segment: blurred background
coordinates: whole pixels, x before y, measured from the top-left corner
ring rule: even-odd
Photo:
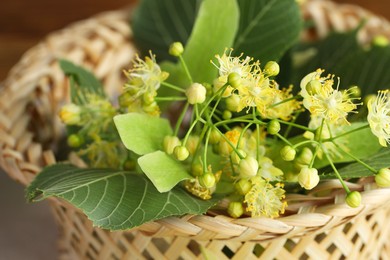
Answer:
[[[23,53],[36,44],[46,35],[51,32],[63,28],[72,22],[84,19],[100,12],[118,9],[137,2],[137,0],[117,0],[113,1],[93,0],[74,0],[60,1],[38,0],[31,1],[27,0],[2,0],[0,11],[0,82],[4,80],[11,67],[17,63]],[[25,203],[23,187],[9,179],[0,168],[0,260],[38,259],[42,260],[49,259],[57,259],[56,244],[57,231],[47,203],[40,203],[32,205]],[[390,1],[376,0],[334,0],[335,2],[359,5],[390,20]]]

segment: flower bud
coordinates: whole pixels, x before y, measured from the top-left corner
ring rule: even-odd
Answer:
[[[279,121],[275,119],[274,119],[270,121],[267,126],[267,130],[269,134],[274,135],[278,133],[280,131],[281,127]]]
[[[240,156],[233,150],[231,153],[230,157],[232,162],[232,163],[236,164],[240,164],[239,163],[241,160]],[[240,149],[237,150],[237,151],[241,156],[245,158],[247,154],[246,153],[246,152]]]
[[[309,165],[310,164],[313,157],[313,153],[311,149],[307,147],[304,147],[301,152],[296,161],[297,164],[305,165]]]
[[[210,133],[208,143],[211,144],[216,144],[220,141],[221,137],[221,135],[219,131],[213,128]]]
[[[225,120],[231,119],[232,117],[232,112],[228,110],[225,110],[222,115],[222,118]]]
[[[188,87],[186,91],[186,95],[188,100],[188,103],[193,104],[199,104],[204,102],[206,98],[206,88],[201,84],[197,83],[193,83],[190,87]]]
[[[191,174],[194,176],[201,176],[203,173],[203,166],[199,163],[193,163],[191,167]]]
[[[163,147],[165,152],[170,155],[173,153],[175,147],[180,145],[181,143],[178,137],[176,136],[165,136],[163,142]]]
[[[68,125],[76,125],[81,123],[81,114],[82,110],[81,107],[78,106],[72,103],[71,103],[62,107],[59,113],[60,119],[61,117],[62,122]]]
[[[231,111],[232,112],[237,112],[238,110],[239,105],[240,101],[240,97],[236,94],[232,94],[231,96],[226,99],[226,106],[227,110]]]
[[[76,148],[81,146],[84,142],[84,138],[81,136],[77,134],[72,134],[67,138],[67,142],[70,147]]]
[[[241,84],[241,78],[239,74],[235,72],[233,72],[228,75],[228,83],[231,87],[236,88],[238,88]]]
[[[306,86],[306,90],[310,95],[314,95],[319,93],[319,92],[322,87],[322,85],[320,81],[316,80],[311,80]]]
[[[290,161],[294,160],[296,153],[295,149],[293,147],[289,146],[285,146],[281,149],[280,154],[282,159],[286,161]]]
[[[235,184],[235,188],[237,192],[241,195],[246,195],[252,187],[252,186],[251,182],[247,179],[241,179]]]
[[[242,203],[240,202],[230,202],[228,207],[227,211],[230,216],[234,218],[238,218],[244,213],[244,209]]]
[[[346,197],[345,201],[347,204],[349,206],[353,208],[359,207],[361,203],[361,194],[357,191],[351,191]]]
[[[145,105],[150,105],[155,101],[155,97],[156,93],[154,92],[145,92],[143,95],[143,100]]]
[[[270,61],[268,62],[267,62],[264,68],[264,72],[269,76],[274,76],[278,75],[280,71],[280,67],[278,63],[274,61]]]
[[[372,45],[374,46],[383,47],[387,47],[389,44],[389,39],[383,35],[377,35],[379,36],[375,36],[372,41]]]
[[[356,86],[352,86],[349,88],[350,94],[353,97],[361,97],[361,90],[358,86],[354,85]]]
[[[246,158],[240,160],[239,166],[240,176],[243,177],[251,177],[256,176],[259,166],[258,162],[255,158],[251,156],[247,156]]]
[[[178,57],[184,52],[184,48],[182,44],[183,43],[177,42],[175,42],[171,44],[169,50],[169,54],[173,56]]]
[[[199,136],[195,135],[190,135],[187,141],[186,146],[186,147],[191,155],[194,155],[198,146],[199,142]]]
[[[390,169],[386,168],[381,168],[375,176],[375,180],[376,184],[380,187],[390,187]]]
[[[200,185],[206,188],[211,188],[215,185],[216,181],[216,179],[213,173],[211,172],[207,172],[205,173],[199,177],[199,181]]]
[[[317,169],[313,168],[303,167],[300,172],[298,176],[298,181],[301,186],[307,190],[311,190],[312,189],[318,185],[320,179],[318,173]]]
[[[173,152],[176,159],[180,161],[184,161],[185,160],[189,157],[189,153],[188,149],[184,146],[177,146],[174,148],[174,152]]]

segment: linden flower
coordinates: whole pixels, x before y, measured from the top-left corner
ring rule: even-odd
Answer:
[[[291,100],[287,102],[283,102],[283,101],[293,97],[291,93],[292,89],[292,86],[287,89],[281,89],[283,90],[275,89],[274,92],[274,98],[272,102],[272,105],[267,109],[266,113],[266,117],[270,119],[280,118],[281,119],[287,121],[291,119],[291,115],[298,109],[300,108],[300,103],[296,100]]]
[[[333,76],[320,77],[322,70],[316,70],[318,71],[308,74],[301,82],[301,91],[300,93],[303,98],[303,104],[310,112],[312,116],[323,118],[332,123],[348,123],[346,116],[356,108],[356,105],[352,101],[353,88],[345,91],[341,91],[332,88],[333,82]]]
[[[227,55],[226,50],[225,52],[222,56],[216,55],[217,61],[218,59],[219,66],[212,62],[214,66],[218,68],[219,72],[219,76],[225,79],[224,81],[226,84],[228,75],[234,72],[238,74],[241,78],[245,78],[251,73],[253,66],[257,66],[257,63],[253,64],[249,63],[254,59],[246,55],[245,59],[242,59],[243,54],[237,57],[233,57],[231,56],[233,49],[230,49],[230,51]]]
[[[161,82],[165,80],[168,76],[168,73],[161,71],[160,67],[156,62],[155,57],[151,52],[149,57],[145,57],[145,61],[136,56],[133,68],[124,73],[129,79],[125,86],[125,90],[129,92],[136,97],[138,97],[147,92],[154,93],[160,86]]]
[[[374,135],[378,137],[380,144],[385,147],[387,146],[387,143],[390,143],[390,92],[387,90],[383,91],[379,91],[377,97],[369,100],[368,105],[368,114],[367,119],[369,123],[371,130]]]
[[[278,183],[274,186],[270,183],[262,178],[257,176],[250,179],[252,186],[248,193],[245,195],[245,199],[244,201],[247,205],[247,211],[251,212],[251,217],[259,217],[261,216],[273,218],[279,216],[279,214],[283,214],[288,203],[282,200],[285,198],[285,191],[282,185]]]
[[[275,89],[271,87],[271,84],[268,78],[266,78],[262,75],[250,75],[243,83],[238,89],[238,94],[240,98],[240,101],[237,108],[237,112],[241,111],[245,108],[256,107],[261,114],[265,115],[267,107],[271,104],[274,98],[275,93]]]

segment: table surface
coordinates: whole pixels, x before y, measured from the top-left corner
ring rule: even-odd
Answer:
[[[136,2],[138,0],[118,0],[114,1],[92,0],[81,1],[77,0],[58,1],[40,0],[2,0],[0,11],[0,82],[4,79],[12,66],[17,63],[23,53],[36,44],[46,35],[51,32],[62,28],[72,22],[86,18],[102,11],[118,9]],[[23,193],[23,187],[11,181],[4,173],[0,171],[0,206],[1,210],[0,219],[0,259],[56,259],[56,240],[57,232],[47,204],[28,205],[24,202]],[[338,2],[356,4],[390,19],[390,1],[376,0],[334,0]]]

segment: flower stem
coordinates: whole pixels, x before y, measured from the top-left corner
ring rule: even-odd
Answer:
[[[333,143],[340,151],[344,153],[348,156],[355,160],[355,161],[359,163],[369,170],[375,174],[378,172],[378,171],[369,165],[364,162],[360,159],[354,155],[342,148],[337,144],[334,141]]]
[[[186,64],[184,59],[182,55],[181,56],[180,54],[179,59],[184,70],[186,74],[186,75],[190,81],[191,85],[193,82],[193,80],[191,75]]]
[[[161,86],[162,85],[164,86],[180,92],[185,93],[185,90],[179,87],[174,85],[167,82],[161,82]]]
[[[185,106],[176,123],[174,134],[174,136],[177,136],[181,125],[185,115],[187,112],[189,105],[189,104],[190,103],[186,102]]]
[[[329,156],[326,150],[322,147],[322,149],[326,157],[335,173],[340,182],[344,189],[347,193],[348,194],[350,193],[350,189],[348,187],[345,183],[337,169],[334,164],[332,160]]]
[[[352,133],[355,132],[362,130],[369,127],[369,124],[367,124],[362,126],[351,130],[343,133],[334,137],[329,138],[329,139],[323,141],[334,141],[336,139]]]
[[[155,97],[155,100],[158,101],[183,101],[188,99],[185,97]]]

